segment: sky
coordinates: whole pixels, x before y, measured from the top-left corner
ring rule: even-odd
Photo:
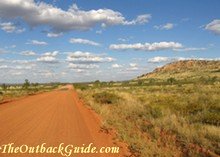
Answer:
[[[110,1],[98,0],[89,1],[85,0],[5,0],[0,2],[0,83],[22,83],[26,78],[31,82],[79,82],[99,80],[104,81],[113,81],[128,80],[151,71],[168,63],[180,60],[196,59],[199,60],[220,60],[220,0],[200,0],[199,2],[195,0],[186,0],[182,1],[172,0],[128,0],[124,1],[112,0]]]

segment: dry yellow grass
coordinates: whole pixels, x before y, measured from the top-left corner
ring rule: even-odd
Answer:
[[[128,143],[131,151],[137,156],[145,157],[150,156],[168,157],[173,156],[208,156],[210,150],[213,154],[220,154],[219,149],[219,145],[220,139],[219,134],[220,130],[218,120],[219,122],[220,101],[219,94],[220,84],[206,85],[197,84],[197,85],[188,84],[180,86],[176,85],[162,86],[142,86],[123,88],[125,87],[110,87],[106,88],[94,87],[83,91],[79,90],[78,91],[87,104],[91,106],[96,112],[102,116],[104,120],[103,125],[104,129],[114,128],[117,130],[119,139]],[[123,98],[114,104],[107,104],[97,103],[92,95],[103,92],[108,92]],[[202,117],[202,115],[208,113],[206,117]]]

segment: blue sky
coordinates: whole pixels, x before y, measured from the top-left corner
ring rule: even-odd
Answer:
[[[23,82],[26,78],[33,82],[51,82],[55,81],[68,82],[75,82],[100,80],[104,81],[117,80],[127,80],[151,71],[155,68],[174,61],[187,59],[214,60],[219,60],[220,40],[220,0],[214,0],[210,1],[206,0],[197,1],[187,0],[183,1],[169,0],[135,0],[119,1],[113,0],[109,1],[97,0],[92,1],[80,0],[71,1],[57,0],[5,0],[0,2],[0,83],[18,83]]]

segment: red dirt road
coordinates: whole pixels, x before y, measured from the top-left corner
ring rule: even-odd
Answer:
[[[74,146],[83,146],[84,143],[87,147],[92,142],[99,152],[100,148],[105,146],[109,147],[116,146],[112,140],[113,136],[100,131],[100,120],[94,112],[85,107],[79,100],[75,91],[68,85],[68,88],[31,96],[5,104],[0,105],[0,156],[10,157],[13,156],[31,157],[35,156],[39,157],[43,156],[50,157],[50,156],[57,157],[62,157],[61,153],[49,154],[20,154],[22,153],[14,154],[2,154],[4,144],[14,143],[14,146],[21,146],[25,144],[31,147],[40,145],[46,143],[45,147],[54,146],[59,146],[59,144],[64,143],[64,147],[70,144]],[[106,156],[115,157],[122,157],[126,153],[125,149],[120,147],[120,154],[103,154],[99,153],[91,154],[75,154],[72,152],[71,156],[78,157],[78,156],[95,157],[108,157]],[[23,151],[27,148],[23,147]],[[64,149],[62,153],[65,153]]]

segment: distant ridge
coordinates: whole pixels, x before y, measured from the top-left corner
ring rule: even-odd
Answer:
[[[170,63],[167,64],[161,67],[157,68],[152,72],[139,76],[138,79],[146,79],[150,78],[163,79],[167,79],[168,77],[172,77],[178,79],[182,79],[200,77],[219,77],[220,79],[220,62],[219,60],[215,61],[205,60],[181,60],[183,61],[178,61]]]

